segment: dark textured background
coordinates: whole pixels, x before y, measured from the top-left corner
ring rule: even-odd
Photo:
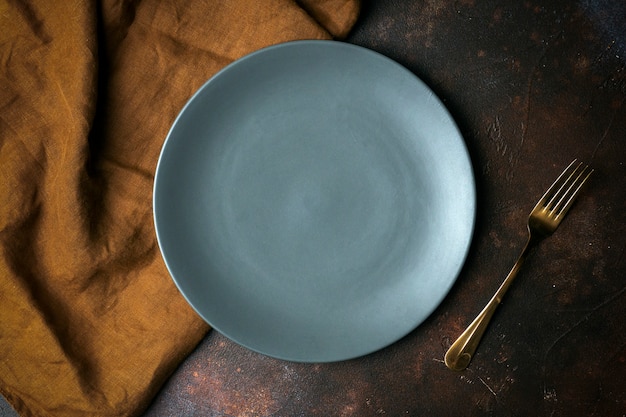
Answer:
[[[393,346],[357,360],[328,364],[298,364],[271,359],[239,347],[213,331],[173,376],[145,416],[403,416],[626,416],[626,91],[626,3],[620,1],[564,0],[540,1],[436,1],[366,1],[359,23],[347,41],[376,50],[400,62],[425,81],[444,101],[461,128],[471,154],[477,179],[479,212],[473,244],[465,267],[448,297],[424,324]],[[526,218],[537,199],[565,166],[576,157],[593,165],[597,172],[558,231],[533,252],[504,301],[468,370],[459,373],[448,370],[441,361],[450,344],[485,304],[509,270],[526,238]]]
[[[626,3],[622,1],[564,0],[539,1],[409,0],[368,1],[364,3],[361,19],[347,41],[378,51],[400,62],[425,81],[443,100],[462,130],[473,161],[477,183],[479,212],[472,246],[465,266],[449,296],[424,324],[392,346],[357,360],[328,364],[300,364],[271,359],[236,345],[213,330],[171,378],[144,417],[171,416],[530,416],[626,416],[626,100]],[[531,255],[497,313],[470,367],[462,372],[450,372],[441,360],[450,344],[481,309],[507,273],[525,240],[527,215],[544,190],[573,158],[580,158],[597,169],[594,177],[558,231]]]

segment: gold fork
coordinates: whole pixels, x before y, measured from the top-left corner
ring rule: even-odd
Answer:
[[[451,346],[445,356],[445,363],[448,368],[459,371],[465,369],[471,360],[492,316],[517,274],[530,249],[539,242],[553,233],[557,228],[574,202],[582,187],[594,170],[575,159],[560,175],[541,198],[531,212],[528,221],[528,228],[529,236],[526,244],[519,257],[503,282],[489,302],[468,327]]]

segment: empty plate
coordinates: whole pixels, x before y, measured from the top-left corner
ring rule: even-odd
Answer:
[[[475,215],[475,188],[471,164],[462,136],[448,112],[430,89],[408,70],[384,56],[361,47],[333,41],[295,41],[257,51],[229,65],[203,85],[182,110],[171,128],[159,159],[154,188],[154,215],[159,246],[172,278],[192,307],[213,327],[237,343],[270,356],[294,361],[319,362],[343,360],[373,352],[403,337],[425,320],[445,297],[462,267],[471,239]]]

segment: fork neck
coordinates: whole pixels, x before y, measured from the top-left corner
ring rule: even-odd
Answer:
[[[543,238],[543,236],[534,234],[529,232],[529,236],[526,243],[512,268],[492,298],[491,302],[499,304],[515,278],[519,270],[530,252]]]

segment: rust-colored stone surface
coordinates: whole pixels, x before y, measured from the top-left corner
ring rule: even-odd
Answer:
[[[394,345],[363,358],[332,364],[299,364],[272,359],[246,350],[213,331],[168,381],[144,417],[169,416],[593,416],[623,416],[626,409],[626,2],[602,0],[502,1],[374,0],[364,3],[361,20],[347,41],[371,48],[399,61],[425,81],[444,101],[461,128],[473,160],[477,182],[479,211],[474,239],[467,263],[448,297],[424,324]],[[574,157],[589,162],[597,172],[559,230],[533,252],[498,311],[468,370],[453,373],[444,366],[442,358],[448,346],[486,303],[512,265],[526,238],[526,217],[541,193]]]

